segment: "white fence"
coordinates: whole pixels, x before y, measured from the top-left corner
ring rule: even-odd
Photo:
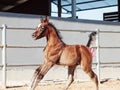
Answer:
[[[1,68],[2,66],[2,83],[4,86],[5,88],[6,86],[6,78],[7,74],[6,71],[6,67],[10,67],[15,66],[13,67],[26,66],[37,66],[37,64],[29,64],[19,65],[21,64],[17,65],[10,65],[10,64],[5,61],[7,61],[6,57],[7,59],[6,53],[7,55],[7,50],[5,49],[10,48],[42,48],[45,46],[14,46],[16,45],[11,46],[7,45],[7,39],[6,41],[7,34],[6,36],[6,31],[10,29],[11,30],[24,30],[22,29],[27,30],[34,30],[34,28],[16,28],[12,27],[14,28],[8,27],[8,26],[4,24],[4,26],[3,24],[1,28],[0,26],[0,28],[2,31],[2,46],[1,44],[0,48],[2,48],[2,65],[0,65]],[[120,50],[120,47],[116,46],[118,47],[102,47],[100,46],[100,42],[99,38],[100,38],[99,34],[102,33],[120,33],[119,31],[102,31],[98,29],[94,31],[97,31],[96,46],[93,48],[96,48],[96,62],[93,63],[97,65],[97,72],[99,80],[99,81],[101,80],[100,77],[100,64],[120,64],[120,62],[100,62],[100,53],[101,55],[100,50],[102,48],[119,48]],[[59,30],[62,32],[85,32],[83,33],[87,32],[91,32],[91,30]]]

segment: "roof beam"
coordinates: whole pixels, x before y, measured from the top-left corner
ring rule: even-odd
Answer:
[[[83,11],[95,9],[98,9],[110,7],[119,6],[117,5],[111,5],[107,6],[104,6],[92,8],[85,9],[77,10],[75,11]]]
[[[92,3],[102,1],[106,1],[104,0],[97,0],[93,1],[88,1],[84,2],[76,3],[76,5],[81,4]],[[66,6],[71,6],[73,4],[65,4],[67,5],[62,5],[63,7]]]
[[[66,9],[61,6],[61,8],[68,12],[70,12],[70,11]],[[58,4],[55,3],[55,2],[51,2],[57,6]]]

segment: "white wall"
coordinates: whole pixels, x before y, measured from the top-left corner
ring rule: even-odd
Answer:
[[[50,18],[50,22],[51,22],[55,25],[58,30],[89,30],[93,31],[94,30],[99,29],[102,31],[119,31],[120,29],[120,23],[105,22],[99,21],[79,20],[76,19],[76,20],[57,18]],[[43,51],[43,48],[18,48],[7,48],[7,64],[40,64],[44,59],[42,51]],[[0,26],[1,28],[2,24],[6,24],[8,26],[7,27],[26,28],[34,28],[39,24],[40,20],[40,16],[34,15],[13,14],[9,13],[1,13],[0,11]],[[34,30],[23,30],[25,29],[17,30],[13,30],[7,29],[7,45],[10,46],[14,45],[17,46],[44,46],[46,45],[46,41],[44,37],[43,39],[37,41],[33,41],[31,35],[33,31]],[[88,39],[88,35],[90,32],[85,33],[81,32],[73,32],[61,31],[61,35],[63,36],[63,41],[68,44],[82,44],[86,45]],[[20,81],[27,80],[28,82],[32,76],[34,70],[27,70],[27,75],[25,67],[21,67],[23,68],[19,70],[18,68],[8,68],[7,73],[7,80],[10,81]],[[100,33],[100,46],[103,47],[120,47],[120,33]],[[100,50],[100,58],[101,62],[118,62],[120,61],[120,57],[119,52],[120,54],[120,48],[111,48],[113,49],[107,48],[103,48],[101,49]],[[67,79],[67,73],[66,68],[63,67],[59,69],[57,66],[50,71],[51,72],[55,69],[56,69],[56,73],[55,76],[52,74],[54,77],[52,80],[59,80],[56,76],[61,75],[62,78],[60,79]],[[106,71],[102,70],[102,77],[100,78],[119,78],[119,73],[117,72],[114,70],[119,70],[119,69],[114,68],[116,69],[112,69],[107,75],[106,73]],[[82,77],[86,74],[80,72],[81,76],[80,77],[78,72],[77,74],[78,71],[76,71],[75,78],[82,80],[84,80],[88,79],[88,76]],[[47,75],[45,79],[51,79],[50,74]],[[2,49],[0,49],[0,65],[1,63],[1,53]],[[0,31],[0,46],[1,44],[1,29]],[[65,74],[64,78],[62,73],[64,70],[66,74]],[[109,73],[113,73],[115,72],[116,73],[112,76],[110,76],[110,74]],[[103,76],[104,72],[107,76]],[[61,71],[58,71],[62,69],[65,69]],[[16,72],[18,74],[15,76]],[[96,60],[94,57],[94,61]],[[32,69],[36,69],[34,68],[32,67]],[[11,82],[8,83],[12,84]],[[16,84],[16,82],[15,82],[15,86]],[[22,77],[21,75],[22,73]],[[1,77],[0,79],[1,81]]]
[[[99,29],[102,31],[119,31],[120,29],[120,23],[106,22],[100,21],[80,20],[75,19],[77,20],[58,18],[54,18],[50,17],[50,22],[51,22],[55,25],[58,30],[89,30],[93,31],[94,30]],[[25,49],[11,48],[6,50],[8,51],[7,57],[8,56],[7,60],[8,64],[14,64],[34,63],[38,63],[42,61],[43,61],[44,58],[42,53],[42,49]],[[36,15],[18,14],[6,13],[2,13],[1,11],[0,16],[0,26],[2,26],[2,24],[6,24],[8,27],[27,28],[34,28],[39,24],[40,20],[40,16]],[[44,37],[43,39],[37,41],[33,41],[31,35],[33,31],[34,30],[7,30],[7,45],[30,46],[44,46],[46,45],[46,41]],[[88,35],[90,32],[85,33],[75,32],[67,32],[61,31],[61,34],[63,38],[63,41],[68,44],[82,44],[86,45],[88,39]],[[109,47],[120,47],[120,41],[119,36],[120,38],[120,33],[101,33],[100,36],[100,46]],[[101,55],[100,57],[102,62],[111,61],[119,61],[120,57],[119,55],[120,51],[120,48],[116,48],[118,49],[101,49]],[[1,30],[0,33],[1,35]],[[1,36],[0,39],[1,41]],[[1,58],[1,54],[0,56]],[[1,59],[0,61],[1,63]]]

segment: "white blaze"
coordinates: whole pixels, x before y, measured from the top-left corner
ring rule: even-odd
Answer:
[[[41,22],[38,26],[38,29],[41,25]]]

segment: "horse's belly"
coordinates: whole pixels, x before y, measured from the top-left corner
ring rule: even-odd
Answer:
[[[64,59],[60,59],[59,63],[57,64],[64,65],[71,66],[76,64],[76,60]]]
[[[77,63],[80,58],[79,59],[80,55],[79,57],[78,55],[75,48],[72,48],[70,52],[70,49],[68,49],[66,48],[61,55],[59,62],[59,64],[64,65],[73,65],[77,64]]]

